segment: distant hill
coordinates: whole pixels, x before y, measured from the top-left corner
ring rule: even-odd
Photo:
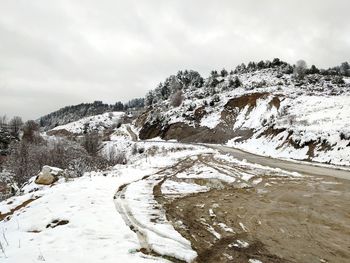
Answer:
[[[108,112],[121,111],[125,111],[133,109],[143,108],[144,104],[144,98],[136,98],[124,104],[122,102],[118,102],[113,105],[105,104],[101,101],[96,101],[92,103],[83,103],[76,105],[71,106],[67,106],[56,111],[41,117],[38,121],[40,125],[44,130],[48,130],[58,126],[62,125],[82,119],[82,118],[102,114]]]
[[[103,114],[85,117],[77,121],[58,126],[47,132],[48,135],[54,135],[65,134],[76,135],[88,133],[93,132],[100,132],[110,128],[117,127],[123,120],[125,116],[125,112],[109,112]]]

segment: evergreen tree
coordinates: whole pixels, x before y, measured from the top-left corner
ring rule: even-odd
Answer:
[[[311,74],[319,74],[320,72],[318,68],[314,65],[312,65],[309,70],[308,73]]]
[[[228,74],[227,70],[223,68],[220,73],[221,75],[221,77],[226,77]]]

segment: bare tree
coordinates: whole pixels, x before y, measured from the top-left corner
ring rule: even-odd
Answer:
[[[15,182],[20,186],[24,184],[30,177],[36,175],[38,171],[35,163],[30,162],[30,152],[29,154],[30,146],[26,142],[22,141],[23,142],[16,142],[10,145],[10,154],[6,162],[6,168],[13,172],[13,177]]]
[[[100,154],[100,149],[102,145],[97,133],[86,135],[82,144],[90,150],[90,155],[79,143],[65,139],[61,139],[53,141],[47,141],[43,140],[38,143],[32,143],[27,140],[13,142],[10,146],[10,153],[5,160],[4,167],[11,173],[11,177],[16,184],[20,187],[30,178],[37,175],[44,165],[54,166],[65,170],[65,175],[73,177],[82,176],[85,172],[103,170],[110,166],[118,164],[127,164],[127,159],[125,153],[121,152],[111,151],[107,156]]]
[[[92,156],[97,156],[102,147],[102,143],[100,138],[97,132],[93,132],[91,133],[85,134],[83,139],[82,144],[83,148]]]
[[[16,116],[12,118],[9,123],[11,134],[12,135],[16,137],[18,137],[19,133],[20,130],[23,125],[23,122],[21,117],[17,116]]]
[[[294,71],[294,76],[298,79],[304,79],[307,69],[307,65],[305,61],[303,60],[298,60],[296,63],[296,65]]]
[[[31,143],[37,143],[41,141],[42,141],[41,138],[39,131],[39,126],[35,121],[31,120],[30,120],[26,122],[23,127],[23,140],[27,141]]]
[[[5,115],[1,116],[0,117],[0,127],[8,126],[7,125],[7,116]]]
[[[184,99],[182,90],[177,90],[170,98],[170,102],[172,106],[176,107],[180,106],[183,100]]]

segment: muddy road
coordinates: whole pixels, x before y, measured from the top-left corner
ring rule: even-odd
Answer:
[[[316,163],[309,163],[311,164],[294,162],[286,160],[272,158],[254,154],[243,151],[235,148],[219,145],[210,144],[206,144],[202,146],[204,146],[217,150],[223,153],[231,154],[236,158],[240,160],[246,159],[249,162],[286,170],[306,174],[320,176],[330,176],[350,180],[350,170],[343,170],[343,167],[339,167],[338,169],[332,169],[334,168],[320,166]]]
[[[135,184],[146,184],[150,191],[141,190],[144,197],[132,197],[135,193],[135,189],[145,189],[132,184],[123,186],[117,193],[116,198],[119,205],[119,212],[123,214],[125,222],[138,234],[143,253],[162,257],[174,262],[245,262],[249,263],[270,262],[303,262],[307,263],[350,262],[350,181],[340,178],[317,175],[313,172],[301,175],[235,161],[226,155],[208,153],[183,159],[174,165],[142,179]],[[160,252],[151,240],[154,235],[158,238],[163,238],[165,247],[175,247],[174,251],[165,250]],[[172,237],[171,233],[162,231],[165,224],[169,224],[189,242]],[[134,201],[134,206],[147,199],[149,204],[147,208],[136,209],[126,205]],[[192,249],[197,253],[196,258],[186,258],[185,254]],[[150,218],[139,220],[139,213],[148,213]],[[132,194],[126,195],[129,187]]]

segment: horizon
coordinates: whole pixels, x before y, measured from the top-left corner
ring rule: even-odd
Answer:
[[[143,96],[136,97],[132,97],[126,100],[122,101],[118,100],[109,102],[101,100],[95,99],[91,101],[83,101],[75,103],[76,104],[63,105],[59,108],[53,109],[52,111],[48,112],[36,117],[27,119],[23,119],[24,121],[33,120],[39,120],[40,118],[67,107],[80,105],[81,104],[92,104],[97,101],[101,101],[104,105],[105,104],[112,106],[116,104],[117,102],[121,102],[124,104],[126,104],[132,100],[135,99],[145,98],[147,92],[151,91],[149,90],[154,90],[155,87],[151,88],[148,90],[146,92]],[[258,62],[262,61],[267,62],[265,61],[270,61],[270,62],[274,59],[266,59],[268,60],[253,61],[242,62],[231,69],[225,68],[217,69],[213,69],[210,71],[216,71],[218,72],[223,69],[227,70],[229,72],[235,68],[236,67],[243,64],[247,65],[250,62],[258,63]],[[6,114],[1,114],[0,116],[5,116],[8,121],[12,118],[17,116],[22,118],[22,116],[18,115],[14,115],[10,116],[5,113]],[[320,68],[316,65],[312,64],[312,65],[307,64],[308,69],[312,66],[316,66],[316,68],[321,69],[329,69],[333,67]],[[182,71],[188,70],[189,71],[193,69],[181,69],[183,70],[179,70],[174,73],[166,77],[168,77],[172,75],[176,75],[177,72]],[[208,73],[207,76],[202,76],[204,75],[200,74],[202,77],[207,78],[209,77],[210,73]],[[294,67],[296,65],[295,64],[287,62],[288,64],[289,64]],[[166,79],[163,79],[164,80],[157,83],[164,83],[162,82]],[[282,61],[286,62],[285,60],[279,59]],[[348,61],[344,61],[342,62],[346,62]],[[335,67],[338,66],[337,64]]]

